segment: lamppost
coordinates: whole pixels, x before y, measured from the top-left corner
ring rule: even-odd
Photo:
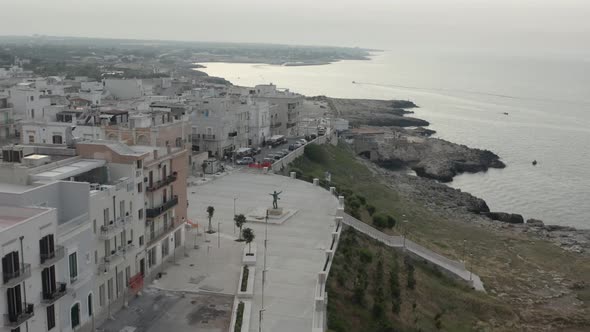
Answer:
[[[467,241],[465,238],[463,241],[463,253],[462,255],[463,263],[467,262],[466,261],[466,256],[465,258],[466,252],[466,245]]]
[[[233,214],[235,218],[236,215],[236,203],[237,197],[238,196],[234,195],[233,200]],[[236,228],[235,230],[236,226],[234,221],[233,233],[235,236],[235,232]]]
[[[263,312],[265,311],[264,302],[264,293],[266,276],[267,268],[266,270],[267,252],[267,240],[268,232],[267,234],[268,224],[268,209],[266,210],[265,221],[265,228],[264,251],[263,268],[262,275],[262,280],[261,303],[261,308],[259,312],[259,332],[263,331],[262,330],[262,322]]]

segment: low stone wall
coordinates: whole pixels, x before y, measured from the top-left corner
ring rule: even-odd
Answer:
[[[273,172],[278,172],[283,168],[288,166],[292,162],[299,157],[303,155],[305,146],[303,146],[290,153],[286,156],[272,164],[271,168]],[[315,139],[306,144],[332,144],[336,145],[338,142],[338,138],[336,132],[333,130],[328,129],[325,135],[319,136]]]

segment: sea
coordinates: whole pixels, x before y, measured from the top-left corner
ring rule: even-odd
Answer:
[[[321,95],[345,98],[401,99],[414,101],[419,107],[413,116],[429,121],[436,137],[476,148],[492,150],[508,166],[504,169],[491,169],[486,172],[459,175],[448,185],[471,193],[485,200],[492,211],[502,211],[522,214],[526,218],[542,219],[546,224],[564,225],[590,229],[590,57],[576,54],[524,54],[512,55],[454,50],[434,52],[408,50],[376,52],[367,60],[341,61],[326,65],[310,66],[286,66],[259,64],[219,63],[201,63],[209,75],[223,77],[237,85],[251,86],[270,83],[308,96]]]

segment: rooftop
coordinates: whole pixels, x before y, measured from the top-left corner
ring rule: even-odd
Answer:
[[[24,207],[4,206],[0,206],[0,231],[11,227],[19,223],[41,214],[43,214],[51,210],[50,208]]]
[[[79,175],[102,166],[106,164],[106,161],[102,160],[92,159],[81,159],[70,164],[59,166],[43,172],[36,174],[30,176],[34,180],[62,180]]]

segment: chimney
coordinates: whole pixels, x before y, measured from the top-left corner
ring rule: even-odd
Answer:
[[[159,150],[155,149],[153,151],[153,156],[154,160],[158,159],[158,151]]]

